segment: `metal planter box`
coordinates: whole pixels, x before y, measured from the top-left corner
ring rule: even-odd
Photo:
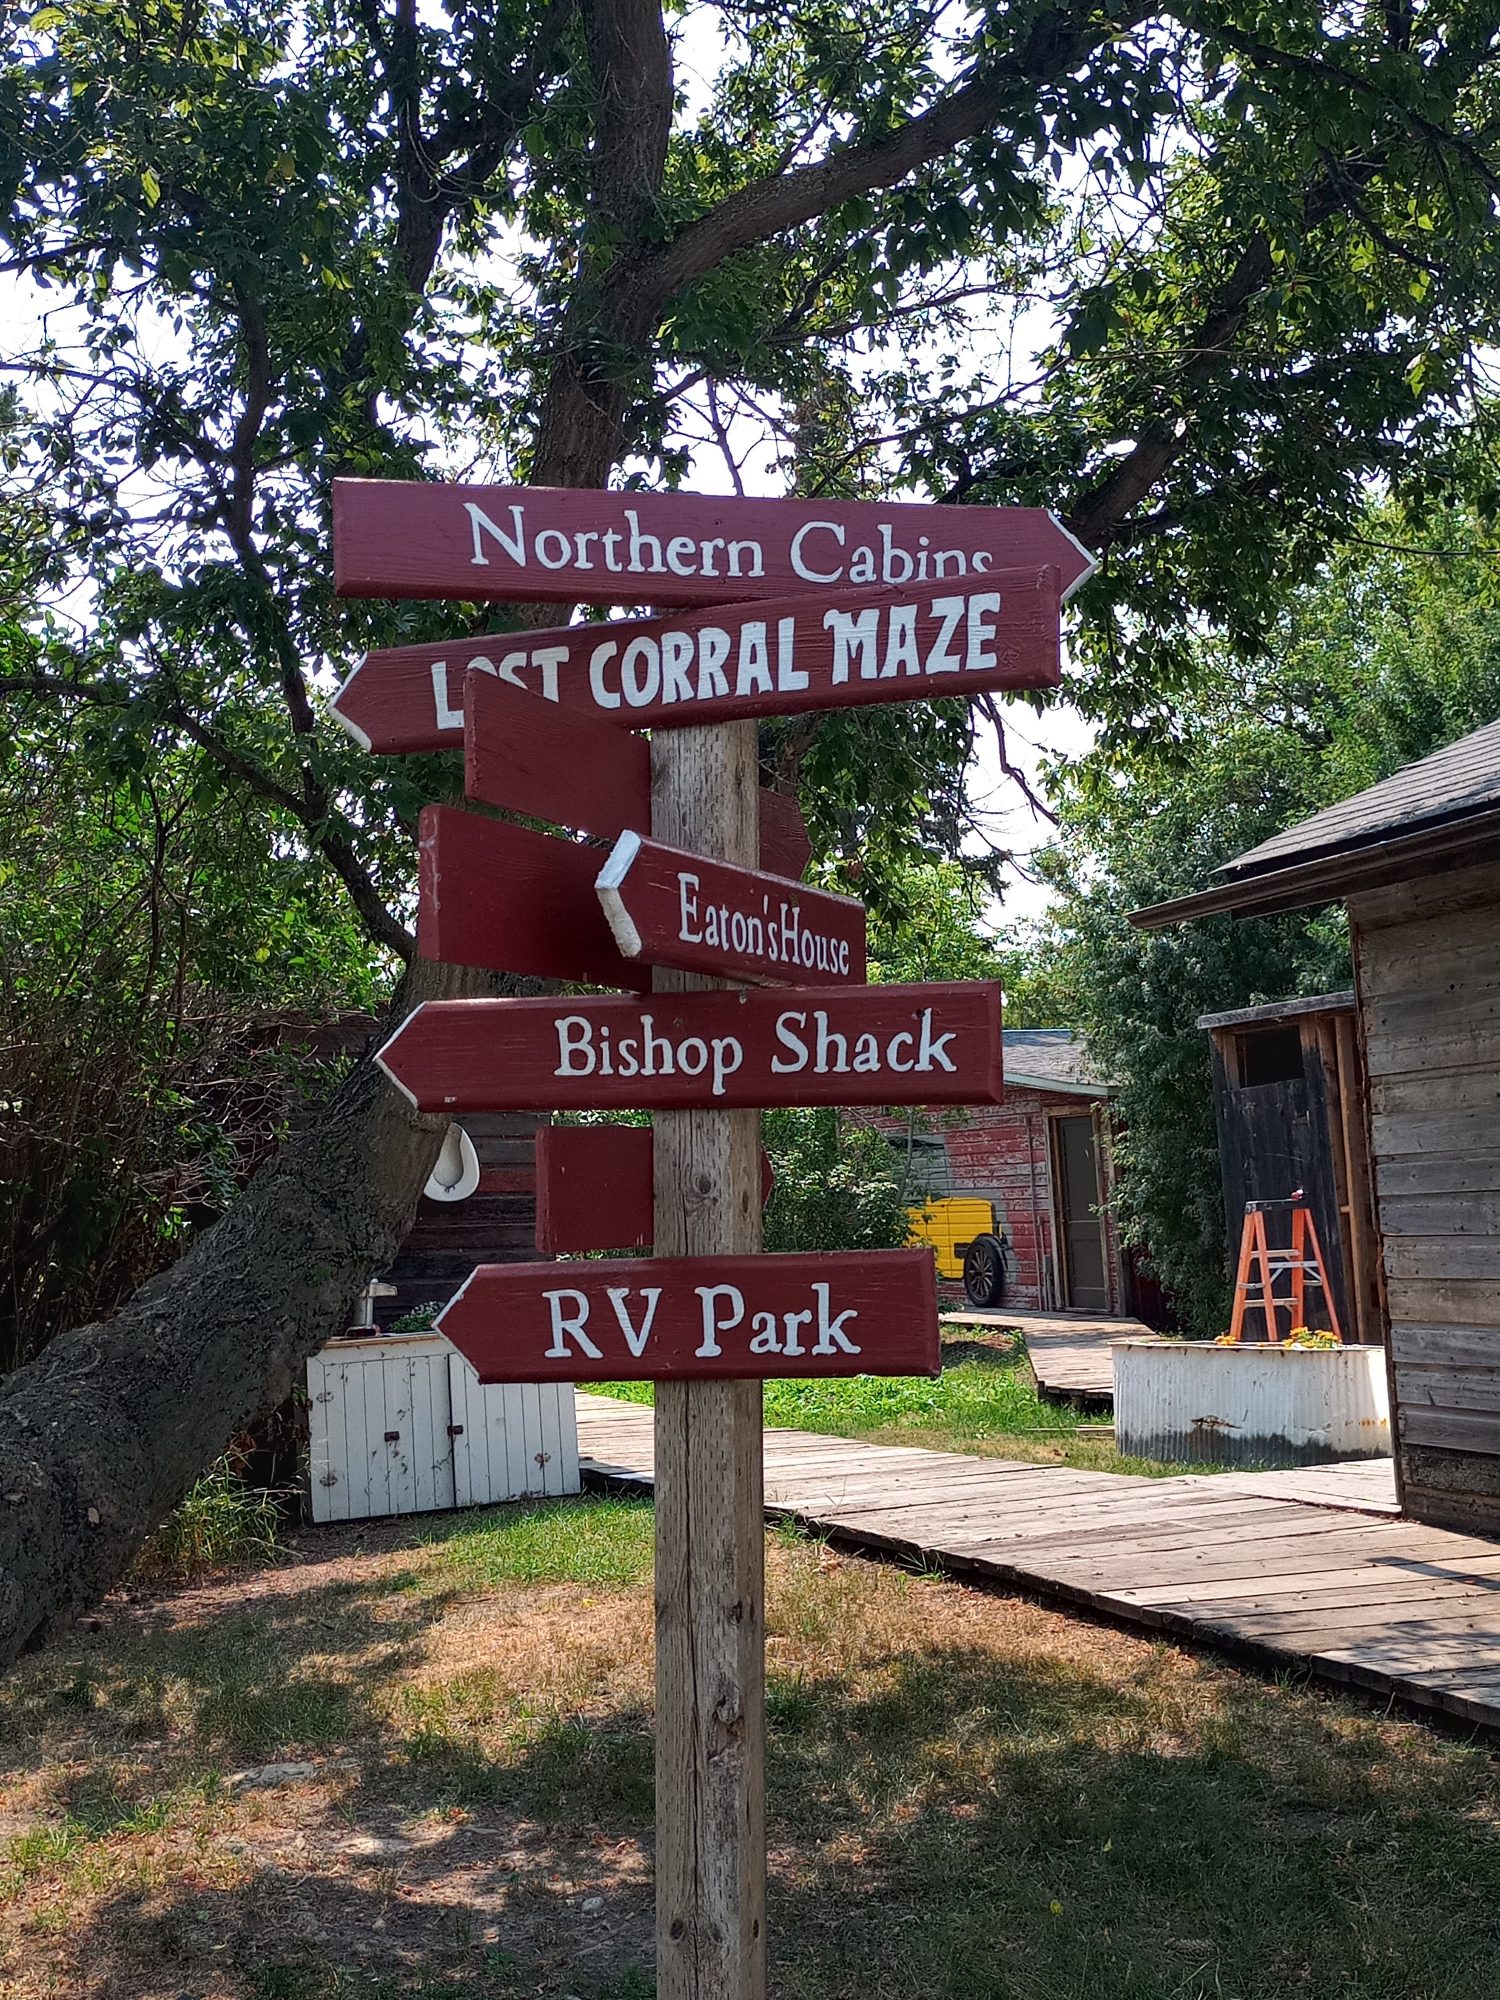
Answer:
[[[1173,1461],[1291,1465],[1390,1455],[1391,1440],[1385,1354],[1381,1346],[1355,1345],[1319,1350],[1250,1342],[1232,1346],[1141,1337],[1112,1343],[1117,1449],[1123,1454]]]

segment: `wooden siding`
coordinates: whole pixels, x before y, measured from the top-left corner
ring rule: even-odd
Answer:
[[[1092,1114],[1106,1200],[1103,1218],[1110,1316],[1131,1310],[1113,1215],[1107,1203],[1113,1176],[1108,1114],[1100,1101],[1081,1094],[1006,1083],[1003,1105],[929,1110],[919,1129],[941,1134],[952,1179],[950,1193],[988,1195],[1008,1233],[1014,1259],[1005,1305],[1029,1312],[1061,1310],[1050,1121],[1060,1116]],[[893,1137],[906,1132],[906,1121],[899,1116],[854,1113]],[[942,1298],[962,1301],[962,1286],[948,1283],[939,1287]]]
[[[1327,1264],[1343,1338],[1378,1345],[1384,1337],[1363,1109],[1364,1086],[1355,1030],[1355,1003],[1351,995],[1342,1008],[1325,1001],[1289,1002],[1286,1014],[1273,1016],[1269,1008],[1225,1016],[1209,1023],[1214,1096],[1229,1252],[1238,1252],[1247,1201],[1284,1200],[1300,1187],[1309,1202]],[[1295,1034],[1300,1047],[1300,1073],[1273,1081],[1249,1082],[1241,1072],[1245,1042],[1267,1032]],[[1284,1211],[1269,1220],[1273,1246],[1288,1243],[1290,1223]],[[1325,1318],[1322,1298],[1314,1293],[1312,1314]],[[1259,1333],[1258,1314],[1250,1322]]]
[[[449,1299],[480,1262],[528,1261],[535,1258],[535,1132],[540,1120],[532,1114],[464,1114],[459,1121],[473,1141],[482,1171],[476,1192],[462,1202],[436,1202],[422,1197],[412,1228],[393,1264],[382,1276],[397,1287],[395,1296],[377,1300],[377,1320],[384,1327],[428,1301]]]
[[[1405,1506],[1419,1519],[1500,1531],[1500,864],[1486,863],[1351,897],[1349,905],[1369,1084],[1370,1129],[1384,1254],[1397,1451]]]

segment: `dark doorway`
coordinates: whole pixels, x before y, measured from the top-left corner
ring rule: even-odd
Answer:
[[[1069,1309],[1107,1313],[1111,1303],[1095,1130],[1092,1114],[1062,1116],[1053,1121],[1056,1168],[1056,1196],[1063,1302]]]

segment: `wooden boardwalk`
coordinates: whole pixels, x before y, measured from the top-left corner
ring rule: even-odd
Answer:
[[[1500,1728],[1500,1544],[1398,1519],[1389,1461],[1268,1473],[1148,1479],[870,1444],[796,1431],[765,1433],[767,1512],[865,1549],[931,1563],[1182,1638],[1230,1647],[1255,1659],[1476,1723]],[[652,1416],[647,1408],[580,1393],[576,1402],[584,1474],[648,1488],[652,1474]]]
[[[940,1323],[951,1335],[970,1325],[989,1332],[1012,1328],[1022,1333],[1039,1392],[1061,1399],[1111,1405],[1113,1401],[1111,1341],[1149,1335],[1150,1328],[1131,1318],[1093,1318],[1072,1314],[1050,1314],[999,1309],[956,1309],[940,1314]]]

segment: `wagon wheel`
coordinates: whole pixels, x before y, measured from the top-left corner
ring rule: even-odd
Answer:
[[[987,1307],[999,1304],[1004,1294],[1006,1277],[1003,1247],[999,1239],[992,1234],[983,1234],[973,1240],[964,1254],[963,1280],[966,1297],[975,1307]]]

